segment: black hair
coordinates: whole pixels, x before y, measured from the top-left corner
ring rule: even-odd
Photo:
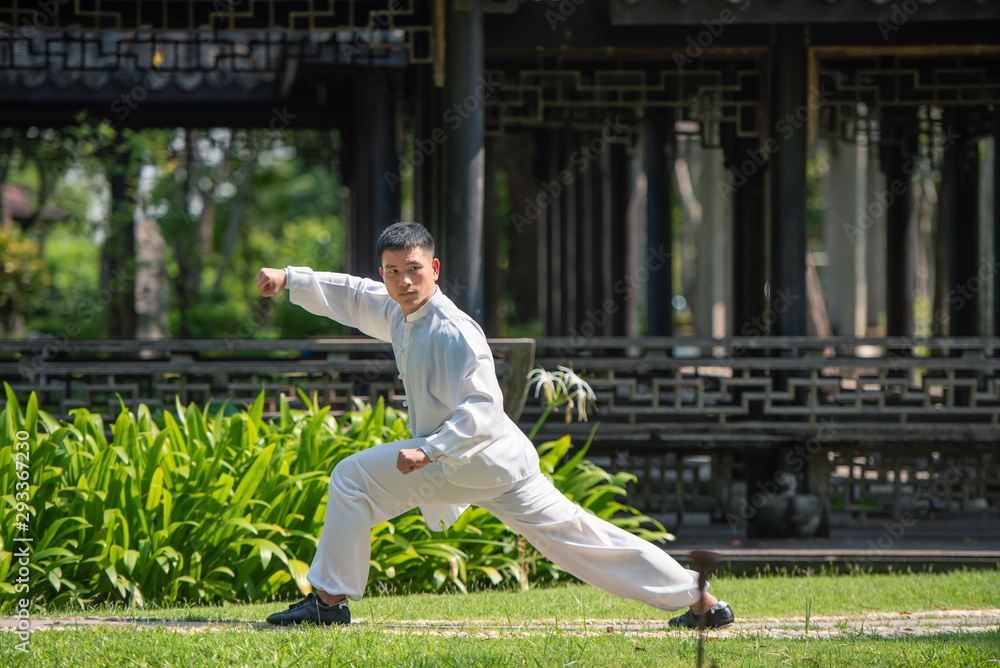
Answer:
[[[397,222],[385,229],[380,235],[376,244],[376,253],[381,264],[383,251],[393,251],[408,250],[414,248],[420,248],[428,252],[430,256],[434,258],[435,244],[433,238],[426,228],[415,222]]]

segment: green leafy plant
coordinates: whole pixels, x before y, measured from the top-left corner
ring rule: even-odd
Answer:
[[[132,413],[123,406],[109,436],[100,415],[76,408],[71,422],[56,420],[40,410],[32,393],[23,412],[11,388],[5,385],[7,404],[0,417],[0,491],[0,592],[14,594],[19,565],[14,557],[16,529],[14,442],[17,432],[29,432],[29,531],[33,541],[29,569],[30,597],[38,603],[58,605],[122,601],[135,605],[254,600],[296,596],[310,587],[305,577],[322,529],[330,472],[340,460],[364,448],[410,437],[405,415],[379,401],[374,407],[359,402],[339,419],[300,392],[305,409],[292,409],[283,395],[275,419],[263,420],[264,394],[245,410],[231,415],[226,407],[180,406],[157,422],[145,404]],[[369,586],[377,590],[407,592],[459,590],[510,584],[521,587],[566,577],[488,512],[472,507],[445,533],[432,533],[415,510],[372,529],[372,564]],[[543,469],[561,490],[588,510],[648,539],[667,537],[660,527],[643,529],[649,520],[618,501],[629,474],[610,474],[583,460],[586,446],[568,459],[571,443],[565,438],[539,446]]]

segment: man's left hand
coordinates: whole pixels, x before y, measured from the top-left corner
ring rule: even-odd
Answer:
[[[397,459],[397,469],[405,475],[424,467],[433,462],[422,449],[400,449]]]

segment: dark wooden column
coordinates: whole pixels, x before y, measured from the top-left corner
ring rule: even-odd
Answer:
[[[806,261],[806,165],[809,115],[819,112],[819,91],[808,91],[806,29],[801,25],[779,25],[774,28],[775,41],[771,53],[771,116],[769,145],[770,161],[770,233],[771,255],[769,308],[764,314],[755,316],[763,323],[774,321],[768,334],[782,336],[801,336],[806,334],[807,305],[805,279]],[[819,454],[803,462],[792,444],[772,446],[765,456],[751,458],[747,463],[747,536],[752,537],[798,537],[804,516],[817,520],[816,535],[828,535],[829,530],[827,493],[814,469],[825,467],[829,476],[828,464]],[[802,372],[789,371],[772,374],[776,390],[786,387],[788,378]],[[800,466],[793,465],[798,457]]]
[[[647,183],[646,202],[647,242],[651,253],[671,254],[672,240],[672,212],[671,201],[672,163],[668,158],[672,152],[673,132],[672,123],[665,118],[649,118],[642,123],[643,163]],[[672,283],[671,256],[659,269],[649,265],[649,279],[647,293],[647,333],[651,336],[670,336],[673,332]],[[643,253],[640,262],[645,262],[650,253]]]
[[[437,251],[439,255],[444,251],[441,245],[444,241],[441,196],[443,184],[442,151],[433,138],[443,132],[440,104],[440,90],[434,84],[432,67],[415,67],[410,70],[414,89],[412,110],[414,147],[412,160],[413,166],[414,208],[415,220],[430,230],[438,245]]]
[[[440,241],[448,247],[442,277],[453,284],[451,297],[459,307],[482,324],[483,320],[483,250],[484,162],[484,102],[490,91],[483,85],[483,32],[481,3],[452,0],[448,3],[446,34],[447,53],[443,119],[448,137],[444,143],[446,191],[445,204],[445,238]]]
[[[767,280],[766,253],[767,234],[766,205],[766,150],[762,150],[760,140],[753,138],[737,138],[731,129],[724,128],[723,143],[726,154],[726,167],[730,173],[732,190],[726,190],[732,199],[732,241],[733,283],[732,324],[734,336],[763,336],[767,330],[765,284]],[[757,493],[770,488],[768,482],[774,479],[770,455],[747,455],[745,464],[748,484],[748,491],[744,503],[748,504],[747,534],[753,537],[759,528],[752,523],[759,509],[752,504]],[[748,403],[748,417],[757,420],[762,419],[764,401],[751,399]],[[759,356],[762,351],[750,349],[735,349],[734,354],[747,357]],[[743,389],[736,387],[734,391],[734,398],[743,396]],[[760,377],[764,372],[755,372]]]
[[[500,265],[500,256],[501,222],[498,215],[498,198],[496,176],[499,166],[499,155],[503,142],[497,136],[485,140],[485,160],[484,173],[483,258],[484,270],[483,274],[484,310],[482,323],[486,336],[501,336],[500,330],[501,324],[499,309],[504,292],[506,271]]]
[[[576,227],[576,201],[572,186],[563,185],[559,178],[569,161],[570,146],[575,133],[570,130],[552,130],[557,138],[557,152],[553,157],[552,171],[548,182],[542,185],[542,189],[546,191],[559,206],[559,259],[562,299],[562,318],[564,331],[571,336],[578,336],[580,332],[580,319],[576,311],[576,240],[578,231]]]
[[[946,233],[947,281],[946,302],[943,306],[948,310],[948,336],[976,336],[979,332],[979,296],[984,282],[978,275],[982,262],[979,250],[978,219],[979,207],[978,185],[979,179],[978,143],[974,137],[969,139],[970,130],[963,126],[960,110],[948,108],[944,116],[946,135],[956,133],[961,136],[944,152],[942,164],[943,190],[940,224]]]
[[[600,335],[600,328],[608,317],[595,298],[595,222],[594,207],[595,197],[594,176],[597,166],[589,162],[587,168],[581,170],[571,164],[568,168],[572,177],[573,193],[576,203],[576,223],[578,231],[576,239],[576,310],[580,318],[580,332],[586,336]],[[589,144],[593,136],[590,132],[575,133],[575,139],[569,150],[575,151],[579,145]]]
[[[628,335],[628,299],[633,299],[625,280],[633,268],[628,267],[628,253],[631,234],[628,223],[629,189],[629,160],[624,144],[609,144],[605,154],[608,158],[607,165],[608,188],[605,192],[607,199],[604,209],[607,227],[611,237],[609,246],[610,254],[610,270],[606,287],[608,296],[617,306],[612,320],[612,335],[623,336]]]
[[[598,248],[595,264],[595,297],[599,303],[614,302],[614,295],[612,290],[613,260],[613,240],[614,236],[613,223],[615,208],[613,198],[615,190],[612,172],[611,147],[593,164],[596,196],[595,211],[598,229],[596,233]],[[616,330],[614,313],[609,316],[601,326],[599,333],[604,336],[613,335]]]
[[[129,339],[136,337],[137,320],[135,306],[136,254],[135,243],[135,194],[138,177],[137,166],[133,164],[131,147],[119,139],[112,147],[113,154],[109,170],[111,204],[109,232],[104,244],[102,262],[101,286],[110,296],[108,307],[108,338]],[[197,242],[191,246],[197,248]]]
[[[538,154],[534,132],[522,130],[507,135],[504,139],[504,148],[501,157],[509,191],[511,210],[508,237],[510,244],[510,264],[508,279],[514,303],[514,322],[519,325],[526,325],[539,319],[545,297],[545,290],[539,276],[544,267],[539,258],[539,235],[544,229],[544,220],[536,210],[533,200],[537,194],[538,180]]]
[[[776,144],[770,158],[770,248],[769,307],[761,320],[761,330],[771,321],[768,334],[776,336],[801,336],[806,334],[807,305],[805,279],[806,259],[806,165],[809,115],[810,111],[807,71],[808,54],[805,37],[806,28],[801,25],[779,25],[774,28],[774,43],[771,54],[771,121],[769,129]],[[783,498],[806,490],[804,475],[790,471],[786,459],[790,451],[786,445],[770,450],[765,475],[754,483],[774,492],[766,494],[769,505],[761,508],[748,528],[748,535],[790,536],[791,527],[783,519],[787,514],[775,513],[777,520],[769,526],[765,526],[766,511],[784,503]],[[797,374],[793,371],[772,374],[775,389],[786,389],[788,377]],[[748,476],[748,497],[752,501],[754,491]]]
[[[914,331],[913,308],[913,295],[915,283],[912,248],[914,241],[914,230],[911,224],[912,198],[913,148],[916,129],[915,120],[907,115],[900,115],[885,119],[880,160],[886,176],[886,187],[884,191],[876,194],[876,198],[886,209],[886,246],[887,336],[911,336]]]
[[[542,166],[539,171],[541,178],[533,197],[538,209],[542,211],[540,218],[545,223],[544,250],[539,260],[543,263],[546,280],[546,294],[547,306],[545,311],[546,331],[549,335],[564,336],[569,334],[566,316],[564,263],[566,255],[562,214],[563,208],[561,198],[552,196],[543,186],[553,181],[560,168],[562,155],[562,133],[556,130],[545,130],[542,135],[544,139],[541,146]]]
[[[806,259],[806,178],[807,128],[806,115],[810,107],[806,67],[808,56],[805,39],[805,27],[801,25],[777,25],[775,29],[775,43],[772,53],[772,129],[778,147],[771,157],[771,234],[771,262],[770,298],[773,305],[782,299],[783,308],[775,310],[776,318],[769,332],[774,335],[805,335],[807,310],[805,277]]]
[[[765,289],[767,278],[766,255],[766,167],[769,154],[757,138],[737,138],[733,129],[727,128],[722,138],[726,157],[726,168],[730,174],[732,190],[725,190],[732,199],[732,332],[734,336],[760,336],[765,334],[767,327],[766,318],[767,300]],[[764,402],[760,400],[748,401],[749,418],[762,419]],[[733,353],[748,357],[759,356],[762,351],[750,349],[736,349]],[[743,389],[736,387],[734,397],[742,396]],[[755,370],[753,375],[762,376],[764,372]],[[771,137],[765,141],[776,141]]]
[[[1000,105],[994,105],[992,122],[993,130],[993,176],[992,199],[993,208],[992,245],[992,257],[987,258],[991,264],[989,271],[992,284],[993,303],[992,336],[1000,336],[1000,275],[997,271],[997,264],[1000,260]]]
[[[382,70],[370,68],[359,71],[353,82],[353,129],[343,133],[347,153],[345,163],[348,168],[345,178],[350,193],[346,267],[349,273],[379,280],[379,260],[376,256],[375,246],[378,236],[386,227],[399,220],[401,187],[398,179],[403,177],[400,160],[396,152],[396,109],[391,90],[390,73]]]
[[[539,276],[538,284],[539,294],[538,305],[543,334],[549,336],[557,336],[562,333],[559,327],[558,277],[554,269],[558,259],[557,252],[554,248],[553,227],[552,217],[553,203],[543,198],[544,192],[540,190],[540,183],[549,178],[552,152],[551,146],[553,139],[551,131],[542,128],[535,133],[537,156],[535,175],[539,178],[529,188],[525,208],[534,207],[531,212],[537,212],[537,260]],[[541,206],[548,201],[548,206]]]
[[[729,195],[733,198],[732,214],[733,218],[733,335],[738,336],[751,336],[763,333],[763,317],[766,307],[765,285],[767,278],[766,265],[765,168],[754,169],[753,155],[760,155],[760,141],[744,138],[731,141],[732,150],[727,152],[727,168],[740,174],[742,184]]]

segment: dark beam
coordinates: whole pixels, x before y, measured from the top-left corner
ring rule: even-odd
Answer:
[[[612,25],[634,25],[649,26],[688,25],[705,31],[713,36],[736,24],[777,24],[800,23],[823,24],[824,29],[831,23],[872,23],[874,29],[891,37],[896,31],[920,22],[967,21],[995,20],[1000,18],[1000,10],[996,3],[954,2],[927,4],[921,2],[884,4],[865,0],[842,0],[835,2],[816,0],[802,0],[795,2],[784,0],[743,0],[739,3],[728,0],[702,0],[693,3],[671,2],[616,2],[611,4],[610,16]]]
[[[609,0],[587,0],[582,3],[523,2],[515,13],[486,15],[485,37],[488,56],[494,48],[521,47],[554,47],[562,49],[579,47],[652,48],[685,53],[688,48],[707,56],[717,49],[747,47],[769,43],[771,24],[818,24],[816,12],[836,10],[840,3],[814,2],[780,2],[784,12],[794,11],[804,15],[779,17],[775,20],[754,20],[754,13],[765,5],[752,1],[744,12],[728,1],[718,0],[719,9],[699,18],[704,3],[656,2],[616,3],[634,12],[646,7],[651,11],[691,12],[691,23],[685,24],[675,20],[659,25],[645,21],[623,26],[610,21]],[[972,2],[939,3],[923,6],[915,15],[927,20],[907,20],[898,31],[885,31],[877,23],[878,17],[890,15],[893,5],[879,8],[868,0],[864,0],[878,15],[844,16],[838,21],[824,23],[810,34],[812,44],[885,46],[944,44],[994,44],[1000,15],[1000,3],[993,2],[988,6],[978,7]],[[969,9],[968,15],[944,21],[936,17],[936,13]],[[732,20],[720,30],[718,24],[723,8],[733,11]]]
[[[523,2],[516,12],[508,14],[488,14],[486,18],[485,33],[487,47],[592,47],[601,46],[643,47],[686,46],[687,37],[693,37],[692,26],[616,26],[609,23],[608,0],[588,0],[579,5],[569,0],[563,4],[575,6],[572,13],[559,11],[559,5],[548,2]],[[719,46],[766,43],[768,32],[766,25],[742,29],[739,40],[734,26],[715,40]]]

